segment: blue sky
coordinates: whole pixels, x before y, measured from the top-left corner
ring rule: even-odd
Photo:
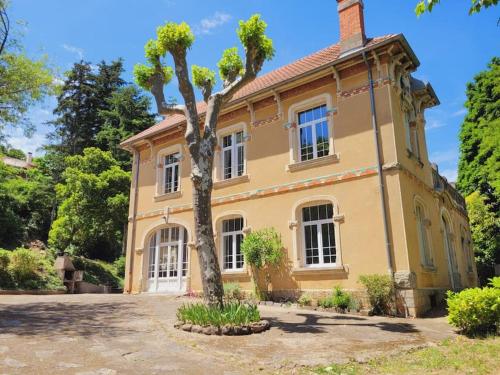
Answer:
[[[261,13],[268,24],[268,35],[273,39],[276,50],[276,57],[264,66],[263,73],[334,43],[338,40],[338,20],[335,0],[282,1],[274,0],[237,0],[217,1],[169,0],[11,0],[10,15],[12,19],[25,21],[23,43],[28,53],[33,56],[48,54],[51,63],[62,72],[69,69],[74,62],[82,58],[91,62],[106,61],[122,57],[125,63],[125,79],[132,82],[132,66],[138,62],[144,62],[143,47],[147,39],[154,37],[156,27],[166,21],[186,21],[194,28],[197,39],[188,57],[189,62],[214,68],[223,49],[239,45],[235,31],[238,20],[247,18],[254,13]],[[430,158],[439,164],[441,173],[455,181],[458,155],[458,130],[464,115],[465,87],[475,74],[485,68],[492,56],[500,54],[500,26],[496,26],[500,13],[500,7],[490,9],[469,17],[466,10],[471,0],[445,0],[431,13],[417,19],[413,11],[416,0],[365,0],[365,22],[368,37],[403,32],[422,64],[414,76],[431,82],[441,102],[440,106],[427,112],[427,142]],[[37,129],[32,138],[27,139],[20,130],[10,129],[10,143],[15,147],[40,154],[39,147],[45,140],[45,136],[50,129],[43,123],[49,120],[55,103],[53,98],[32,110],[30,116]],[[177,96],[175,85],[169,85],[167,95]]]

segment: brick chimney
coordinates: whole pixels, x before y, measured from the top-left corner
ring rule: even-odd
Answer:
[[[337,0],[338,5],[337,7],[339,16],[340,34],[340,40],[341,54],[364,46],[366,42],[363,8],[364,8],[362,0]]]

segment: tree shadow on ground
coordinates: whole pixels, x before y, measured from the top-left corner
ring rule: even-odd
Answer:
[[[107,303],[92,303],[86,304],[51,302],[15,304],[0,304],[0,334],[12,334],[24,336],[41,336],[52,337],[56,335],[79,336],[88,336],[97,335],[110,337],[115,336],[121,336],[138,332],[129,323],[141,318],[142,314],[137,312],[134,305],[130,303],[111,302]]]
[[[397,322],[382,322],[360,317],[336,315],[328,316],[306,313],[295,314],[304,318],[304,321],[299,323],[284,321],[276,317],[265,317],[270,321],[271,326],[279,329],[287,333],[331,333],[330,327],[341,326],[366,327],[375,328],[385,331],[406,334],[420,332],[413,324]]]

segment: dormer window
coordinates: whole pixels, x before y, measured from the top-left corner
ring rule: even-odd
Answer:
[[[326,105],[321,105],[298,113],[299,143],[299,151],[300,161],[304,161],[314,159],[325,156],[329,154],[329,138],[330,138],[328,126],[327,109]]]

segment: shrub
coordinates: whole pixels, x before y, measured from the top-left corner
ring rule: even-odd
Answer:
[[[464,333],[468,335],[484,334],[489,332],[498,333],[500,326],[500,289],[496,288],[484,287],[486,288],[476,288],[466,289],[458,293],[448,292],[447,296],[448,314],[448,322],[459,329]]]
[[[333,306],[339,309],[344,311],[344,310],[348,309],[351,303],[351,295],[343,290],[340,287],[336,286],[333,293],[332,300]]]
[[[8,268],[10,260],[11,251],[0,249],[0,289],[12,289],[15,285],[11,275]]]
[[[312,299],[310,295],[306,293],[303,293],[298,300],[298,304],[301,306],[311,306],[312,303]]]
[[[489,285],[494,288],[500,288],[500,276],[496,276],[498,277],[494,277],[490,279],[489,280]]]
[[[113,262],[113,267],[114,265],[116,275],[123,279],[125,276],[125,268],[126,260],[125,256],[121,256]]]
[[[39,279],[40,275],[39,270],[41,267],[41,261],[40,256],[36,253],[28,249],[20,248],[14,251],[13,251],[10,257],[9,271],[16,282],[21,285],[28,284]]]
[[[227,301],[240,301],[244,299],[244,294],[241,289],[238,283],[224,283],[223,287],[224,289],[224,299]]]
[[[241,250],[244,256],[245,262],[252,267],[252,276],[254,280],[256,296],[262,300],[263,294],[267,295],[268,284],[270,283],[270,276],[269,267],[278,266],[282,260],[284,255],[283,248],[280,235],[272,228],[266,228],[247,234],[241,244]],[[265,278],[266,290],[262,292],[259,288],[258,271],[264,269],[266,274]]]
[[[371,275],[361,275],[359,279],[360,283],[364,285],[366,289],[374,314],[379,314],[388,312],[390,307],[390,303],[393,292],[393,283],[391,278],[387,275],[380,275],[375,274]]]
[[[213,325],[211,326],[221,327],[227,325],[236,326],[247,325],[250,323],[260,321],[260,314],[256,305],[250,304],[244,304],[237,302],[223,304],[224,305],[222,309],[216,306],[210,306],[202,303],[188,304],[182,305],[177,311],[177,319],[185,323],[189,323],[204,326]]]
[[[73,264],[77,270],[83,270],[83,280],[90,283],[98,285],[108,285],[114,288],[121,288],[123,285],[123,279],[118,276],[114,264],[98,260],[93,260],[82,257],[75,257],[72,258]]]
[[[353,303],[353,299],[350,293],[344,291],[338,286],[334,288],[333,293],[329,296],[318,301],[318,306],[325,308],[335,308],[341,311],[344,311],[351,307]]]

